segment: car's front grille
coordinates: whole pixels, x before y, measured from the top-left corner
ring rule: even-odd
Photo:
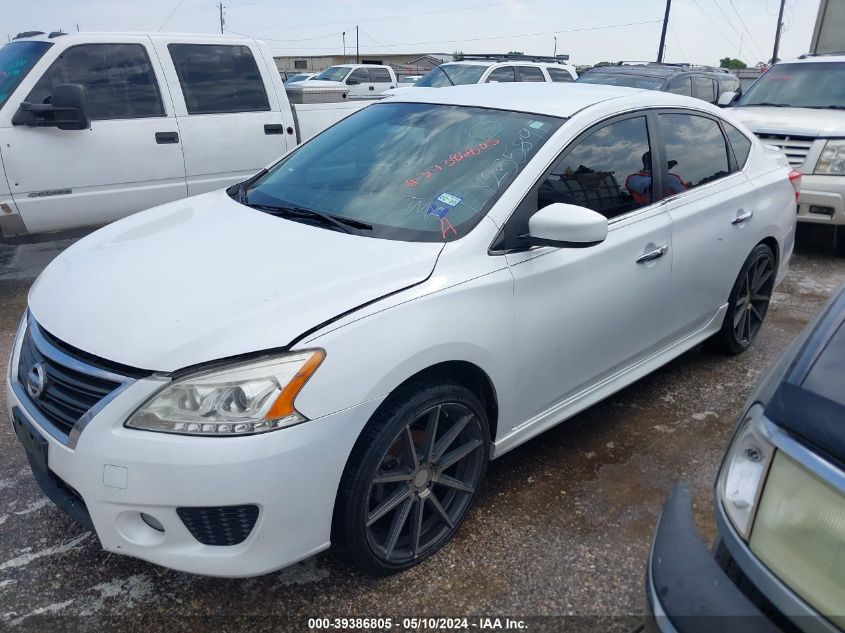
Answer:
[[[785,633],[804,633],[773,604],[753,583],[746,575],[736,562],[721,539],[716,544],[714,557],[716,561],[725,572],[728,577],[746,597],[765,617],[771,621],[781,630]]]
[[[204,507],[177,507],[177,514],[196,540],[205,545],[226,546],[236,545],[246,540],[256,523],[259,513],[259,508],[255,505],[240,505],[236,506]]]
[[[788,136],[762,133],[757,135],[760,140],[765,144],[774,146],[782,150],[786,155],[791,166],[798,167],[804,163],[811,147],[815,139],[813,137],[793,136]]]
[[[67,354],[67,349],[59,349],[39,328],[37,324],[31,322],[24,334],[20,352],[17,374],[18,383],[25,394],[26,404],[38,411],[61,434],[67,437],[78,420],[88,411],[121,385],[121,381],[104,377],[105,372]]]

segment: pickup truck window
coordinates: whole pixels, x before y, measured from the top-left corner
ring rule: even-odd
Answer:
[[[753,84],[737,104],[739,107],[756,105],[798,107],[825,109],[845,109],[845,62],[819,62],[815,62],[775,64]]]
[[[496,82],[500,83],[507,82],[512,82],[516,81],[513,66],[504,66],[495,69],[491,72],[486,81],[488,83],[492,83]]]
[[[52,45],[52,43],[36,41],[15,41],[0,48],[0,108],[4,105],[14,91],[36,63]]]
[[[625,73],[621,73],[595,72],[591,71],[580,75],[576,82],[584,83],[614,85],[645,89],[660,90],[664,82],[663,77],[655,77]]]
[[[573,82],[572,77],[569,72],[563,69],[557,68],[548,67],[547,70],[553,82]]]
[[[371,68],[370,70],[371,80],[376,83],[391,83],[391,77],[389,71],[385,68]]]
[[[436,241],[458,239],[473,228],[564,120],[532,114],[461,106],[388,102],[375,104],[347,117],[285,157],[239,196],[242,202],[273,214],[273,209],[296,208],[322,212],[369,227],[355,231],[364,236],[407,241]]]
[[[531,66],[517,66],[521,81],[526,82],[545,82],[545,78],[540,68]]]
[[[31,102],[39,104],[48,103],[55,86],[68,83],[81,84],[86,90],[89,115],[92,120],[103,120],[163,117],[165,113],[157,81],[146,50],[142,44],[83,44],[70,47],[63,51],[39,80],[26,99]]]
[[[340,81],[344,81],[350,71],[350,67],[338,66],[332,66],[319,73],[314,80]]]
[[[368,83],[371,81],[370,76],[368,69],[363,68],[359,68],[354,71],[349,75],[348,80],[354,81],[358,83]]]
[[[249,47],[240,45],[170,44],[168,48],[178,76],[189,114],[212,114],[270,110],[269,102],[257,64]]]

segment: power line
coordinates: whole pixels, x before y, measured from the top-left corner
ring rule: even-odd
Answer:
[[[689,61],[682,47],[679,39],[675,33],[670,23],[669,27],[669,31],[672,37],[677,45],[682,56],[683,61]]]
[[[741,23],[744,29],[748,35],[758,57],[762,59],[763,56],[762,49],[757,43],[748,27],[738,10],[733,0],[728,0]]]
[[[158,29],[159,33],[162,29],[173,16],[180,7],[183,4],[184,0],[179,0],[173,9],[167,17],[161,24]]]
[[[728,16],[724,11],[721,6],[718,2],[718,0],[713,0],[714,5],[715,4],[727,23],[734,31],[737,35],[741,35],[740,31],[735,27],[733,23]]]
[[[630,23],[621,24],[605,25],[594,27],[590,27],[521,34],[515,34],[475,38],[469,38],[423,42],[408,42],[384,44],[380,45],[385,47],[396,46],[418,46],[438,44],[460,43],[514,38],[555,35],[563,33],[568,33],[583,32],[636,26],[663,23],[662,17],[661,19]],[[308,47],[317,50],[334,50],[334,47]],[[277,50],[291,47],[275,47]]]
[[[725,39],[731,46],[732,49],[737,47],[729,37],[713,19],[700,5],[697,0],[691,0],[699,10],[713,25],[716,29]]]
[[[383,48],[385,48],[393,52],[393,53],[397,53],[397,51],[389,46],[381,43],[373,37],[368,33],[364,31],[361,31],[365,36],[374,42],[379,46]]]

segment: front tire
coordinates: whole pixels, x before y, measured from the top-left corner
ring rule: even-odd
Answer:
[[[770,247],[764,244],[758,244],[747,258],[729,295],[728,308],[721,330],[716,336],[716,342],[725,353],[735,355],[747,350],[758,334],[767,312],[774,286],[776,274],[776,267],[774,255]]]
[[[368,423],[353,449],[339,486],[332,528],[332,546],[338,556],[352,566],[372,575],[385,575],[407,569],[432,555],[453,537],[474,503],[486,472],[490,440],[488,421],[483,405],[473,392],[456,383],[434,384],[429,382],[412,384],[393,395]]]

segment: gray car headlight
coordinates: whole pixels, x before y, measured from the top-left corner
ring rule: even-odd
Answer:
[[[755,428],[763,415],[763,407],[757,403],[749,411],[744,422],[736,434],[725,458],[719,476],[717,485],[719,497],[727,515],[736,530],[744,540],[748,538],[763,484],[775,449]]]
[[[841,175],[845,174],[845,140],[828,140],[817,162],[814,173],[820,175]]]
[[[294,400],[305,383],[318,368],[326,355],[322,350],[308,350],[195,374],[173,381],[156,393],[131,416],[124,425],[129,428],[170,433],[209,436],[236,436],[268,432],[303,422],[307,419],[294,408]]]

